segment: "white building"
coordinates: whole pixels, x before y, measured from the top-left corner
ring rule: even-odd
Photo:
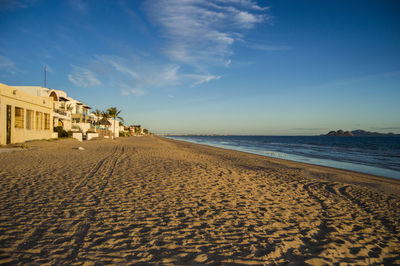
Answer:
[[[30,94],[41,97],[49,97],[53,98],[53,125],[54,127],[58,126],[62,126],[66,131],[71,130],[72,125],[72,121],[71,117],[72,111],[70,99],[64,91],[60,90],[56,90],[44,87],[38,86],[13,86],[13,87]]]
[[[53,99],[53,113],[52,117],[53,121],[52,126],[56,127],[61,125],[65,131],[72,131],[81,132],[85,134],[89,131],[97,132],[98,131],[102,131],[102,135],[114,138],[119,137],[120,131],[125,130],[119,125],[119,121],[112,118],[107,119],[110,125],[100,125],[95,122],[101,119],[90,113],[91,107],[74,98],[68,97],[66,92],[61,90],[56,90],[39,86],[12,86],[19,90],[35,96],[48,98],[49,97]],[[53,128],[50,129],[53,133]]]

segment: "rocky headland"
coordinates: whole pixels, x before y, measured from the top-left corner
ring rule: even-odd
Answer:
[[[400,134],[389,133],[385,133],[373,132],[362,130],[361,129],[350,131],[344,131],[340,129],[340,130],[335,131],[331,131],[325,135],[323,136],[362,136],[389,137],[400,137]]]

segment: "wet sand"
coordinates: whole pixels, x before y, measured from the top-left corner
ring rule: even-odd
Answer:
[[[0,153],[0,264],[67,264],[71,265],[118,264],[280,264],[292,263],[317,265],[337,263],[366,264],[400,264],[400,181],[335,169],[282,160],[150,136],[79,142],[71,139],[54,141],[41,141],[26,143],[27,149]],[[86,150],[76,150],[80,146]]]

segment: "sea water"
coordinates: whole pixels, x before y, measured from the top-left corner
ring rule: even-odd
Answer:
[[[326,166],[392,178],[400,179],[400,137],[346,137],[324,136],[167,136],[173,139],[208,145],[278,158],[319,165]]]

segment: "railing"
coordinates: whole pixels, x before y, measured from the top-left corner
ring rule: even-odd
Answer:
[[[69,113],[64,110],[58,109],[54,109],[54,113],[55,112],[62,115],[69,117],[71,115]]]

